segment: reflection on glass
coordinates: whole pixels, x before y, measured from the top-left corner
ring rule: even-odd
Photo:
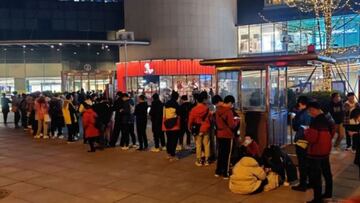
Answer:
[[[168,101],[170,99],[170,95],[172,90],[172,76],[160,76],[160,95],[164,102]]]
[[[239,52],[242,53],[248,53],[249,51],[249,26],[240,26],[238,31],[239,47]]]
[[[201,90],[204,90],[208,92],[210,91],[210,88],[212,88],[212,76],[210,75],[200,75],[200,86]]]
[[[178,92],[181,95],[185,95],[189,94],[188,89],[188,85],[186,76],[175,76],[173,77],[173,81],[174,85],[173,83],[174,90]],[[191,95],[191,92],[190,93]]]
[[[14,79],[15,78],[0,78],[0,93],[10,93],[15,90]]]
[[[265,80],[266,72],[263,70],[259,70],[257,71],[243,71],[242,74],[242,96],[241,94],[242,101],[242,105],[243,109],[248,110],[265,110],[265,87],[266,83]]]
[[[258,25],[250,25],[250,52],[253,53],[257,53],[261,52],[261,26],[260,24]]]
[[[238,96],[238,81],[239,76],[238,72],[233,71],[231,72],[219,72],[218,75],[218,81],[219,95],[223,98],[227,96],[227,95],[231,95],[235,97],[236,101],[235,107],[239,107]]]
[[[267,23],[269,24],[262,24],[262,52],[273,52],[274,50],[274,27],[272,23]]]

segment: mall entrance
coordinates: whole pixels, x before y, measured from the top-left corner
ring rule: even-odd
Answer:
[[[62,82],[63,90],[69,92],[79,91],[82,87],[85,91],[105,91],[108,85],[111,84],[114,78],[114,72],[112,71],[95,71],[91,72],[85,71],[63,71],[62,74]]]

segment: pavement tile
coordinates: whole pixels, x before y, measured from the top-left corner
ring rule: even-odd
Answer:
[[[20,183],[17,183],[3,187],[1,188],[6,190],[11,191],[11,196],[17,196],[21,194],[32,192],[38,190],[43,189],[43,187],[41,187],[34,185],[22,182],[18,182]]]
[[[127,197],[131,195],[130,193],[122,192],[110,189],[100,187],[95,189],[91,189],[91,192],[87,192],[82,194],[79,194],[78,196],[94,200],[98,202],[105,203],[112,203],[118,201]]]
[[[151,198],[139,195],[133,195],[131,196],[130,196],[121,200],[114,202],[117,203],[167,203],[156,199]]]

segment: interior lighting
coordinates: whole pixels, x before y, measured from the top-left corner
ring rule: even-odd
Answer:
[[[55,46],[53,45],[49,46],[53,49]]]

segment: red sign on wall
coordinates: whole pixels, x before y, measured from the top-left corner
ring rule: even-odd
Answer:
[[[199,64],[200,60],[151,60],[147,61],[136,61],[128,62],[126,67],[125,62],[117,63],[117,71],[118,91],[126,91],[126,85],[125,81],[126,75],[129,77],[141,77],[147,75],[157,75],[161,76],[172,75],[215,75],[215,67],[211,66],[203,66]],[[127,68],[127,74],[125,73]]]

